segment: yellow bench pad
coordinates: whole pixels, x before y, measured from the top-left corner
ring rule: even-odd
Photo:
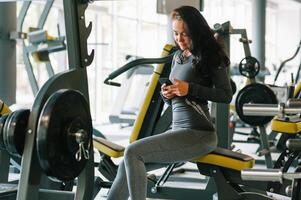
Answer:
[[[271,121],[271,130],[277,132],[291,134],[296,134],[300,132],[301,132],[301,120],[299,119],[290,119],[290,121],[285,121],[284,119],[280,119],[276,117]]]
[[[221,148],[217,148],[216,150],[210,153],[209,154],[193,160],[193,162],[197,162],[215,165],[231,169],[238,170],[248,169],[253,167],[255,163],[255,160],[251,157],[247,155],[236,152],[234,152],[230,150]],[[117,158],[123,156],[124,151],[124,147],[111,142],[105,139],[97,137],[93,137],[93,142],[94,148],[95,148],[101,152],[111,157]]]
[[[231,169],[240,171],[244,169],[248,169],[253,167],[255,163],[255,161],[253,157],[247,155],[222,148],[217,148],[217,149],[210,153],[194,160],[194,162],[197,162],[214,165]]]
[[[110,157],[117,158],[123,156],[123,155],[125,148],[122,146],[109,141],[103,138],[97,137],[93,137],[93,144],[94,148],[95,148],[99,151],[109,156]]]

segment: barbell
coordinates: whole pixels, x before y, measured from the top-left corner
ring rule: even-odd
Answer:
[[[286,103],[272,104],[262,104],[254,103],[244,104],[243,107],[243,111],[244,115],[251,116],[278,116],[281,118],[291,115],[301,114],[301,100],[299,99],[289,99]]]
[[[263,115],[259,116],[258,115],[254,116],[250,116],[245,114],[243,108],[244,105],[249,104],[277,104],[278,102],[276,95],[270,87],[266,85],[258,83],[253,83],[246,86],[242,89],[239,92],[236,98],[235,105],[236,112],[241,120],[246,123],[253,126],[261,126],[266,124],[272,120],[273,116],[267,116]]]
[[[88,160],[92,146],[92,134],[93,130],[88,101],[84,97],[78,90],[61,89],[51,95],[45,103],[38,117],[38,123],[36,133],[36,146],[38,158],[41,168],[50,178],[63,181],[69,181],[75,179],[81,172],[85,166]],[[26,134],[33,134],[27,128],[30,115],[30,110],[24,109],[0,116],[0,149],[5,150],[14,155],[22,156],[24,148]]]

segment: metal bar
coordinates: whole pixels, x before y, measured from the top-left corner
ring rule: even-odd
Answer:
[[[297,179],[301,179],[301,173],[296,172],[286,173],[282,172],[282,169],[248,169],[246,170],[242,170],[241,175],[242,179],[245,180],[257,181],[261,181],[268,182],[266,181],[278,182],[282,183],[283,181],[283,179],[292,180]]]
[[[1,3],[0,10],[0,68],[0,78],[1,82],[0,87],[0,94],[1,100],[3,100],[7,105],[11,105],[15,103],[16,99],[16,44],[15,40],[10,40],[10,33],[16,30],[16,15],[16,3]]]
[[[244,115],[251,116],[273,116],[287,114],[297,114],[301,113],[301,107],[285,107],[284,105],[270,104],[246,104],[244,105],[243,106],[243,111]]]
[[[265,163],[267,168],[273,168],[273,163],[270,150],[269,146],[268,137],[266,133],[265,127],[263,126],[261,126],[259,127],[260,131],[260,137],[262,149],[261,151],[262,151],[265,158]]]
[[[251,116],[274,116],[278,114],[279,113],[279,109],[277,104],[244,104],[243,107],[243,111],[244,115]]]
[[[23,59],[25,64],[25,68],[27,72],[32,91],[34,96],[36,95],[39,90],[39,88],[35,75],[33,71],[33,69],[32,65],[30,61],[29,54],[27,51],[26,44],[25,46],[25,42],[24,40],[22,41],[23,45]]]
[[[224,103],[212,103],[212,110],[211,112],[215,122],[216,131],[218,136],[218,146],[221,147],[225,148],[229,148],[231,144],[230,143],[231,139],[229,137],[229,125],[228,127],[229,121],[229,105]],[[230,22],[228,22],[221,24],[224,28],[225,34],[223,35],[224,45],[224,50],[228,56],[229,58],[230,56],[230,31],[231,27]]]
[[[158,64],[171,62],[171,61],[173,57],[173,53],[165,57],[159,58],[144,58],[135,60],[128,63],[114,71],[105,79],[104,83],[110,85],[113,83],[109,81],[115,78],[125,72],[131,69],[132,68],[145,64]],[[119,84],[118,82],[117,84]]]
[[[252,28],[253,32],[252,35],[253,41],[252,48],[254,57],[259,61],[261,67],[260,71],[264,71],[265,69],[265,45],[266,43],[265,39],[266,31],[266,12],[267,0],[253,0],[252,3],[252,14],[253,18],[252,22]],[[264,76],[263,76],[259,78],[259,80],[264,81]]]
[[[48,61],[45,63],[47,72],[49,77],[53,76],[54,75],[54,71],[50,62],[51,61]]]
[[[80,68],[81,64],[81,57],[79,39],[79,29],[78,22],[79,18],[77,10],[77,6],[72,2],[74,1],[70,1],[66,0],[68,1],[63,1],[64,5],[65,21],[66,30],[67,46],[69,68],[72,69],[76,68]],[[65,14],[68,13],[68,15]]]
[[[0,182],[3,183],[8,183],[9,168],[10,164],[10,157],[8,153],[8,152],[1,150],[0,151],[0,164],[1,162],[0,167]]]
[[[286,143],[287,148],[292,151],[301,151],[301,139],[289,139]]]
[[[282,173],[281,169],[250,169],[246,170],[242,170],[241,175],[241,176],[243,180],[260,181],[271,181],[282,182],[282,177],[283,173]]]
[[[38,25],[37,28],[41,29],[43,28],[49,13],[54,1],[55,0],[47,0],[47,2],[39,19]]]
[[[231,32],[231,34],[238,34],[242,36],[240,37],[244,40],[240,42],[244,43],[243,44],[244,52],[246,57],[251,56],[251,52],[249,44],[249,38],[248,40],[246,29],[232,29]]]
[[[31,4],[31,1],[28,1],[23,3],[19,14],[17,20],[17,32],[22,32],[23,25],[26,15]]]

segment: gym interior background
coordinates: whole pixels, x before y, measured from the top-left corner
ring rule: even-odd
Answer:
[[[122,84],[121,88],[104,84],[104,80],[113,72],[127,63],[140,58],[160,58],[163,47],[167,44],[173,44],[172,34],[170,30],[171,24],[168,13],[174,8],[180,5],[192,5],[200,9],[212,28],[217,28],[216,24],[223,24],[229,21],[234,30],[246,30],[249,41],[245,42],[251,49],[251,55],[260,62],[260,71],[255,79],[266,84],[274,84],[282,88],[277,97],[281,96],[281,90],[286,92],[286,87],[292,84],[292,72],[294,77],[299,73],[301,66],[301,54],[298,50],[301,45],[301,0],[155,0],[96,0],[89,3],[85,13],[85,20],[87,27],[90,20],[92,24],[92,30],[87,41],[88,52],[94,51],[94,58],[92,63],[87,67],[90,107],[94,128],[100,130],[107,138],[122,141],[127,141],[149,85],[149,79],[152,74],[155,65],[144,64],[136,71],[125,73],[113,80]],[[8,66],[0,63],[0,80],[10,80],[5,83],[11,85],[0,84],[0,99],[9,105],[12,110],[31,107],[37,94],[35,87],[29,74],[28,69],[32,70],[38,88],[41,88],[51,75],[66,71],[69,65],[66,44],[66,26],[63,0],[46,1],[42,0],[33,0],[25,13],[24,6],[27,1],[0,0],[0,42],[6,37],[1,31],[5,26],[9,27],[12,20],[16,19],[16,27],[20,26],[21,30],[11,31],[10,39],[15,41],[16,47],[16,72],[8,70]],[[231,103],[233,107],[238,93],[246,84],[246,78],[239,73],[239,64],[247,55],[242,35],[229,33],[230,37],[230,72],[232,80],[236,83],[237,90]],[[275,157],[263,152],[261,156],[255,154],[256,159],[263,161],[265,167],[270,168]],[[4,18],[3,9],[7,8],[7,4],[16,4],[16,11],[10,19]],[[250,152],[258,147],[245,145],[239,146],[243,152]],[[266,136],[266,132],[271,130],[268,124],[267,131],[263,125],[254,131]],[[32,27],[36,27],[43,15],[45,22],[36,33]],[[274,80],[283,61],[287,61],[279,74],[277,81]],[[266,143],[261,143],[257,153],[270,145]],[[155,185],[150,193],[161,195],[156,189],[160,185]],[[40,50],[45,48],[50,52],[46,55],[42,54]],[[182,187],[192,187],[192,183],[188,181]],[[106,194],[96,194],[101,200]],[[23,9],[24,21],[19,20]],[[49,10],[45,13],[45,5],[49,4]],[[247,129],[252,131],[253,126],[246,125]],[[183,200],[186,193],[184,192],[179,195]],[[0,53],[6,51],[0,45]],[[27,37],[22,37],[22,32],[26,33]],[[232,129],[232,134],[240,131]],[[6,60],[2,54],[1,60]],[[7,88],[14,89],[7,92]],[[102,154],[96,158],[97,162]],[[100,173],[95,169],[97,176]],[[236,118],[237,122],[244,124]],[[259,159],[262,155],[266,158]],[[98,184],[96,179],[94,186]],[[218,197],[213,195],[214,200]],[[115,135],[111,135],[113,130]],[[211,195],[206,193],[206,197]]]
[[[157,14],[157,0],[124,0],[120,1],[107,1],[95,2],[89,6],[86,15],[87,19],[93,22],[93,27],[88,42],[89,49],[95,49],[95,57],[93,63],[88,69],[91,108],[93,120],[97,123],[101,123],[108,122],[108,117],[113,108],[112,102],[117,101],[116,97],[119,92],[117,88],[104,85],[103,81],[109,73],[126,63],[126,55],[136,56],[150,58],[159,56],[164,44],[172,42],[167,32],[168,28],[168,18],[166,14]],[[271,74],[266,76],[266,80],[268,83],[272,81],[280,62],[291,56],[297,47],[301,37],[301,23],[300,2],[292,0],[267,0],[266,5],[265,65]],[[217,23],[223,23],[229,20],[234,28],[245,28],[249,38],[254,41],[250,45],[254,55],[253,43],[256,43],[253,38],[254,32],[257,30],[254,18],[254,4],[253,0],[204,0],[203,13],[211,26]],[[21,45],[17,45],[17,89],[16,104],[32,104],[34,97],[27,76],[22,55]],[[50,12],[44,27],[51,35],[58,36],[58,24],[60,28],[61,35],[65,35],[64,30],[63,10],[61,1],[55,1]],[[28,30],[28,27],[36,25],[43,8],[44,1],[33,1],[24,22],[24,26],[23,30]],[[231,39],[231,59],[232,65],[237,65],[244,56],[242,45],[238,42],[239,36],[233,36]],[[50,54],[51,60],[55,73],[62,71],[67,66],[67,55],[65,51]],[[290,73],[296,70],[294,66],[298,65],[300,53],[297,58],[288,63],[285,69],[278,81],[279,86],[289,82]],[[33,62],[34,70],[40,86],[47,80],[47,74],[43,67],[39,67],[39,63]],[[135,93],[130,93],[125,106],[129,108],[136,107]],[[17,4],[18,11],[20,10],[22,3],[18,1]],[[239,82],[242,78],[234,77]],[[189,1],[181,1],[185,4]],[[194,4],[197,1],[190,1]],[[238,86],[243,84],[236,83]]]

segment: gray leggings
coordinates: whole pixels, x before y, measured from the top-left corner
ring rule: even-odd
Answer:
[[[175,130],[170,130],[158,135],[153,136],[141,139],[129,145],[125,150],[124,159],[119,166],[117,175],[111,188],[107,200],[127,200],[130,195],[131,200],[146,200],[147,184],[147,180],[146,171],[147,171],[162,167],[162,164],[168,164],[176,162],[188,161],[203,155],[207,154],[215,149],[217,144],[217,137],[215,131],[204,131],[189,129],[179,129]]]

